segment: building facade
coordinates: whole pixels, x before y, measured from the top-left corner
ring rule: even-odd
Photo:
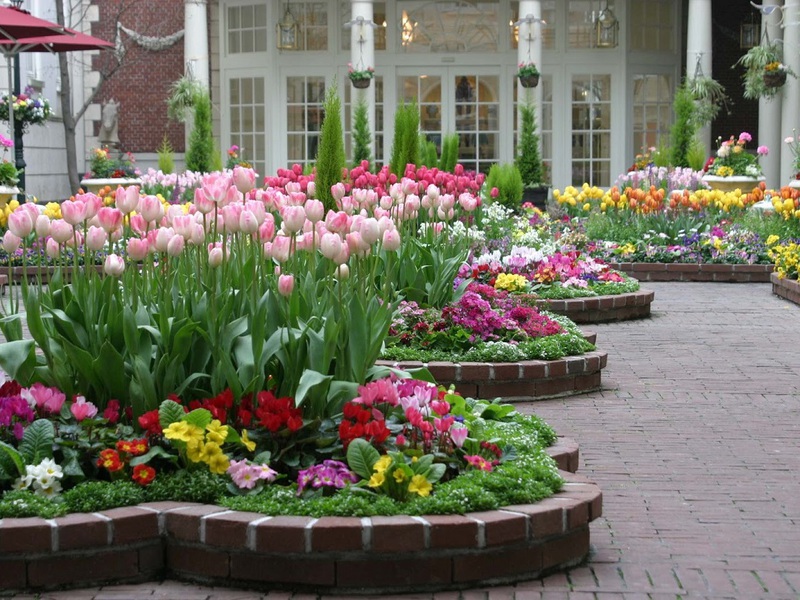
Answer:
[[[419,106],[422,132],[438,146],[445,134],[459,134],[459,160],[466,168],[485,171],[496,162],[511,162],[515,155],[518,103],[534,102],[548,176],[554,188],[581,183],[610,186],[642,149],[666,143],[673,120],[672,97],[685,74],[713,75],[725,84],[732,104],[703,135],[710,153],[716,136],[728,137],[746,129],[772,152],[763,162],[771,187],[787,183],[791,158],[782,139],[800,126],[800,83],[792,77],[777,98],[767,103],[741,99],[740,72],[731,68],[746,47],[745,32],[760,40],[756,25],[775,39],[784,38],[785,61],[800,74],[800,2],[796,0],[763,0],[763,5],[778,7],[765,16],[747,0],[148,0],[138,0],[134,11],[114,12],[113,7],[127,0],[84,0],[91,5],[91,33],[109,40],[119,34],[136,57],[98,95],[84,122],[84,154],[96,144],[100,106],[111,98],[120,104],[120,150],[135,152],[141,166],[155,164],[155,152],[165,135],[179,154],[186,147],[182,127],[166,119],[166,99],[170,85],[184,72],[210,84],[216,131],[222,152],[234,143],[262,175],[295,163],[310,165],[315,161],[326,91],[335,85],[342,99],[346,144],[349,153],[352,108],[359,99],[368,103],[377,163],[389,162],[396,106],[413,101]],[[520,63],[535,63],[542,75],[536,88],[522,88],[516,75]],[[355,89],[348,79],[348,70],[374,69],[375,76],[367,89]],[[136,40],[171,38],[183,28],[182,43],[150,47]],[[89,93],[94,76],[88,66],[83,93]]]

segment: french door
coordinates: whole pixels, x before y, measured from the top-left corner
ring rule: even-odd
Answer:
[[[455,133],[459,136],[458,162],[468,170],[487,172],[491,165],[500,160],[500,75],[488,69],[479,70],[462,67],[416,67],[412,70],[398,69],[398,104],[415,102],[420,109],[420,126],[422,134],[436,145],[437,153],[441,155],[442,139],[446,134]]]

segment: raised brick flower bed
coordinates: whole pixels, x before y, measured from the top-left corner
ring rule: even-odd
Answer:
[[[614,295],[590,297],[585,298],[542,300],[538,302],[541,307],[558,314],[566,316],[574,322],[579,324],[613,322],[649,317],[651,307],[654,297],[654,291],[640,290],[636,292]]]
[[[157,579],[164,577],[230,586],[354,593],[384,593],[463,588],[533,579],[584,561],[589,551],[589,523],[602,514],[602,494],[595,484],[566,470],[561,473],[567,482],[561,492],[536,504],[510,506],[494,511],[447,516],[347,518],[274,517],[228,510],[218,506],[164,502],[46,520],[37,518],[0,520],[0,590],[6,593]],[[574,442],[561,440],[549,450],[561,467],[577,468],[578,452]]]
[[[403,362],[377,361],[378,363],[405,370],[426,367],[439,384],[446,386],[454,385],[456,390],[465,396],[480,398],[491,398],[500,397],[509,402],[557,397],[598,390],[601,386],[601,370],[607,365],[607,352],[593,351],[577,356],[572,356],[552,361],[534,360],[511,363],[437,362],[426,363],[409,361]]]
[[[776,273],[771,273],[772,293],[798,305],[800,305],[800,282],[791,279],[779,278]]]
[[[762,283],[768,283],[773,269],[773,265],[723,264],[650,263],[608,263],[611,268],[625,273],[641,281],[672,281],[695,282]]]

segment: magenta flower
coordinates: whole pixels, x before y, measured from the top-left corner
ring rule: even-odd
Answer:
[[[87,418],[95,417],[98,411],[97,406],[90,402],[87,402],[84,396],[76,396],[70,407],[70,411],[79,423]]]
[[[769,151],[768,147],[764,145],[760,146],[758,146],[757,150],[757,154],[760,155],[764,156],[768,155]]]
[[[467,428],[462,426],[452,426],[449,432],[452,440],[456,447],[461,448],[463,445],[469,433]]]

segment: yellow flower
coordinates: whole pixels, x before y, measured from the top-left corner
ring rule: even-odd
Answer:
[[[220,421],[215,419],[210,422],[206,427],[206,439],[211,442],[221,445],[224,443],[228,433],[228,426],[222,425]]]
[[[242,430],[241,437],[241,442],[246,449],[251,452],[255,451],[256,446],[255,442],[249,439],[247,430]]]
[[[211,459],[218,455],[222,453],[220,446],[214,442],[208,442],[203,445],[201,456],[201,460],[206,463],[210,464]]]
[[[389,455],[384,455],[374,464],[373,469],[376,473],[383,473],[388,467],[392,463],[392,459]]]
[[[378,488],[382,486],[385,481],[385,476],[384,471],[380,471],[382,472],[377,472],[373,474],[369,481],[368,486],[374,488]]]
[[[432,489],[432,485],[424,475],[414,475],[412,478],[408,489],[410,493],[415,493],[423,497],[428,497]]]
[[[220,452],[211,457],[207,462],[209,469],[212,473],[220,475],[226,472],[230,465],[229,458],[224,453]]]
[[[203,459],[204,444],[201,439],[192,438],[187,444],[187,451],[186,455],[189,460],[193,462],[201,462]]]
[[[203,435],[203,431],[199,428],[184,421],[178,421],[171,424],[163,430],[164,436],[168,439],[173,439],[185,442],[187,443],[194,438],[197,439],[202,439]]]
[[[501,273],[498,276],[495,283],[495,289],[501,289],[509,291],[519,291],[524,290],[527,286],[527,280],[521,275]]]
[[[402,468],[398,468],[393,472],[393,476],[396,482],[398,483],[402,483],[406,478],[406,474],[404,470]]]

